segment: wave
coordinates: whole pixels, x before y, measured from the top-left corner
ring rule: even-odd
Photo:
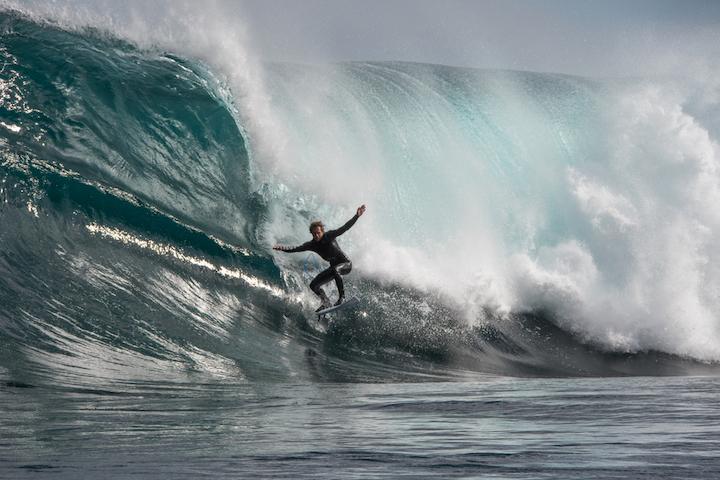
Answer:
[[[323,66],[266,64],[262,81],[267,103],[262,120],[248,121],[257,111],[232,94],[232,79],[200,60],[130,42],[98,30],[69,28],[9,10],[1,11],[0,132],[1,220],[0,285],[0,375],[7,385],[120,385],[128,382],[279,381],[403,381],[462,379],[484,374],[521,375],[601,375],[715,373],[718,358],[713,244],[716,218],[704,209],[716,186],[714,142],[706,129],[686,113],[641,103],[660,94],[637,82],[602,82],[550,74],[487,71],[405,63],[353,63]],[[305,238],[307,222],[318,216],[338,225],[364,200],[371,209],[341,241],[357,265],[350,279],[352,291],[363,298],[363,308],[339,317],[325,335],[317,329],[303,274],[311,263],[301,257],[274,256],[268,245]],[[650,127],[674,120],[661,134],[663,145]],[[606,143],[631,134],[634,139],[618,146]],[[635,114],[613,122],[620,109]]]

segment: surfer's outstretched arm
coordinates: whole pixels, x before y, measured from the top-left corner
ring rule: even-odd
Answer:
[[[310,242],[308,242],[296,247],[291,247],[280,245],[276,245],[272,247],[274,251],[275,250],[282,251],[288,253],[293,253],[297,252],[306,251],[310,249]]]
[[[338,229],[329,231],[324,234],[329,236],[336,237],[341,235],[351,228],[355,223],[359,217],[363,215],[367,207],[363,204],[357,210],[355,215],[345,224]]]

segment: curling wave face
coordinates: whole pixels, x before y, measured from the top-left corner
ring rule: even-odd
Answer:
[[[68,30],[7,11],[0,13],[0,165],[1,186],[0,279],[0,377],[11,383],[105,386],[130,382],[267,381],[376,381],[463,378],[475,374],[552,375],[670,374],[714,370],[717,304],[710,294],[717,281],[712,253],[716,219],[702,205],[715,194],[714,141],[683,111],[649,108],[641,101],[654,91],[641,87],[610,87],[571,77],[480,71],[414,64],[351,64],[320,67],[269,65],[265,73],[273,122],[265,132],[244,124],[243,102],[228,97],[227,86],[199,61],[145,49],[96,30]],[[314,327],[300,259],[274,258],[267,246],[275,240],[304,238],[307,221],[318,215],[340,223],[358,198],[372,206],[361,227],[343,237],[358,268],[351,288],[364,299],[364,307],[341,318],[322,336]],[[641,145],[656,147],[654,162],[678,162],[671,149],[683,149],[673,177],[647,159]],[[598,130],[621,139],[629,132],[644,133],[643,144],[603,145]],[[620,124],[606,121],[608,105],[628,109]],[[276,147],[251,155],[253,141]],[[663,125],[661,145],[652,126]]]

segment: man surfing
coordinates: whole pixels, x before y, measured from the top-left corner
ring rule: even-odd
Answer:
[[[355,215],[346,223],[338,229],[325,232],[325,227],[321,221],[315,221],[310,224],[309,230],[312,235],[313,239],[299,246],[292,248],[276,244],[272,249],[290,253],[306,251],[312,251],[318,254],[326,261],[330,263],[329,267],[318,274],[310,284],[310,289],[320,297],[322,303],[316,312],[329,308],[332,304],[321,286],[334,279],[338,291],[339,297],[335,305],[338,306],[344,302],[344,287],[341,275],[348,275],[352,268],[352,263],[337,244],[336,238],[351,228],[366,209],[366,205],[361,205],[357,210]]]

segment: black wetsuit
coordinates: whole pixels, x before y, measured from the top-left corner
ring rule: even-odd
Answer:
[[[338,229],[325,232],[323,236],[319,241],[311,240],[299,246],[292,248],[282,250],[288,253],[306,251],[312,251],[318,254],[325,260],[330,263],[330,267],[322,271],[314,278],[310,284],[311,290],[319,296],[326,302],[327,298],[322,288],[322,286],[333,279],[335,280],[340,299],[344,298],[344,287],[341,275],[349,274],[352,268],[352,264],[349,259],[339,247],[337,243],[336,238],[344,233],[353,226],[359,217],[356,213],[348,222]]]

